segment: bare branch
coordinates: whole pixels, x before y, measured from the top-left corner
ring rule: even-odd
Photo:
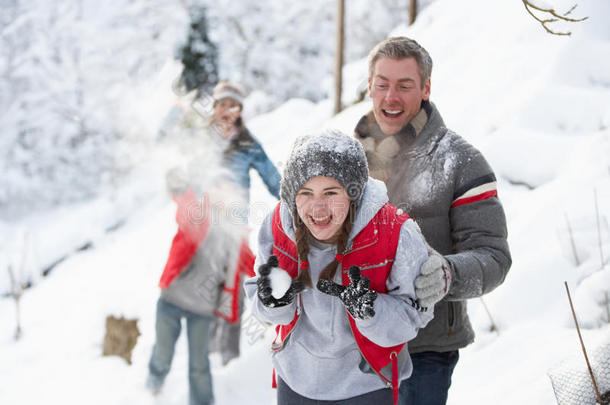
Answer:
[[[568,218],[567,213],[565,213],[565,217],[566,221],[572,249],[576,266],[578,267],[581,264],[578,256],[577,251],[576,245],[571,226]]]
[[[481,296],[480,299],[480,300],[483,305],[486,312],[488,316],[491,323],[491,326],[490,331],[495,331],[499,337],[499,334],[500,336],[499,330],[495,323],[487,306],[485,302]]]
[[[583,353],[587,366],[592,383],[594,387],[596,396],[599,404],[603,404],[601,396],[598,389],[597,383],[590,364],[584,343],[582,337],[574,308],[572,301],[570,292],[567,281],[564,281],[564,283],[567,293],[575,325],[577,330]]]
[[[537,21],[540,22],[544,29],[549,33],[554,35],[567,36],[571,35],[570,31],[565,32],[555,31],[547,25],[558,21],[573,22],[581,22],[589,18],[588,17],[578,18],[572,18],[568,17],[574,10],[577,6],[577,4],[573,5],[567,12],[560,14],[552,8],[545,8],[532,4],[531,0],[522,0],[527,12]],[[548,17],[546,18],[540,17],[532,10],[534,10]]]

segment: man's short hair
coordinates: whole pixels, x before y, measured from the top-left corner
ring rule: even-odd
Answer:
[[[368,56],[369,79],[372,79],[374,69],[376,61],[383,57],[399,60],[411,57],[415,58],[418,65],[421,78],[421,87],[423,88],[426,81],[430,78],[433,64],[432,60],[428,52],[414,40],[406,37],[391,37],[377,44],[371,51]]]

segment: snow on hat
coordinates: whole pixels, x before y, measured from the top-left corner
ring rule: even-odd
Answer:
[[[361,145],[357,140],[338,131],[327,130],[322,133],[302,136],[297,138],[283,170],[280,194],[281,198],[288,206],[293,213],[295,209],[295,197],[299,189],[313,177],[321,176],[334,178],[345,188],[349,198],[359,204],[365,185],[368,179],[368,167],[364,151]]]
[[[224,98],[230,98],[235,100],[243,106],[244,93],[242,89],[238,84],[231,82],[227,80],[221,80],[215,87],[213,91],[213,97],[214,101],[218,101]]]

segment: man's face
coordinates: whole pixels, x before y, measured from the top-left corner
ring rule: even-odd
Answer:
[[[428,100],[430,95],[430,79],[428,79],[422,88],[418,64],[414,58],[394,59],[381,56],[375,63],[371,78],[369,78],[369,93],[373,102],[373,111],[377,122],[383,132],[388,135],[395,134],[412,120],[420,109],[422,100]]]

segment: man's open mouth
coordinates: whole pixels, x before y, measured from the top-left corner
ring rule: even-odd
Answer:
[[[398,110],[382,109],[383,115],[389,118],[395,118],[401,115],[404,111],[405,110]]]

